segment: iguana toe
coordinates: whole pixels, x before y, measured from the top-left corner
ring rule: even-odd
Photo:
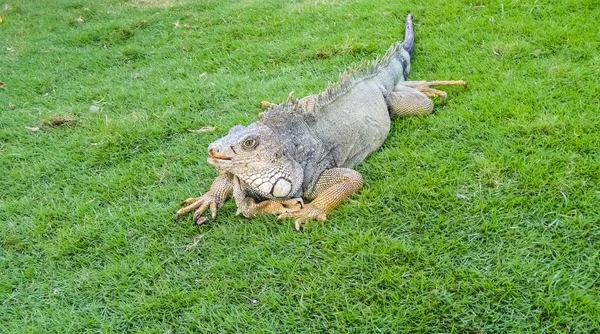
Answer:
[[[190,198],[183,201],[179,204],[183,207],[177,211],[174,218],[175,222],[178,222],[181,217],[185,214],[192,211],[201,206],[203,202],[203,197],[198,197],[200,198]]]
[[[201,197],[192,197],[194,198],[189,198],[180,202],[180,206],[184,207],[194,203],[201,199],[199,198]]]
[[[202,216],[202,215],[210,205],[212,203],[208,201],[203,201],[203,202],[199,208],[194,212],[193,219],[194,224],[199,225],[203,223],[207,220],[207,218]]]

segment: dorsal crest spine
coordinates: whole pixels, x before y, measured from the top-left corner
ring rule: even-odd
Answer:
[[[367,63],[366,65],[362,64],[343,72],[338,79],[337,83],[333,84],[330,82],[326,90],[316,95],[311,95],[296,101],[293,97],[293,90],[289,95],[286,102],[268,108],[262,115],[262,120],[289,116],[293,114],[314,114],[318,109],[333,101],[347,92],[355,85],[360,82],[371,78],[378,74],[383,67],[387,66],[392,59],[400,56],[403,46],[403,42],[397,42],[389,48],[383,57]]]

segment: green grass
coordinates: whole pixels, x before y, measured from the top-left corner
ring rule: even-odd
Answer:
[[[9,0],[0,6],[0,126],[0,332],[44,333],[49,332],[372,332],[600,333],[600,57],[600,9],[595,1],[384,1],[312,0],[308,1],[126,0],[87,1],[77,0],[36,1]],[[389,45],[402,37],[405,14],[415,15],[416,49],[411,80],[465,79],[469,90],[449,89],[449,103],[431,117],[395,121],[385,146],[357,167],[364,177],[366,188],[328,216],[326,223],[310,223],[301,233],[293,232],[293,222],[264,217],[249,220],[236,216],[233,202],[221,209],[217,222],[195,228],[189,217],[177,225],[172,218],[180,200],[206,192],[216,173],[205,161],[207,145],[236,124],[247,124],[258,118],[260,100],[282,101],[292,89],[299,96],[320,91],[348,66],[382,55]],[[44,125],[60,117],[77,119],[62,126]],[[212,133],[188,132],[204,126],[216,126]]]

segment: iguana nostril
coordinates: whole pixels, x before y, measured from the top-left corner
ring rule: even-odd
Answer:
[[[213,157],[219,153],[219,149],[216,147],[209,147],[208,150],[208,154]]]

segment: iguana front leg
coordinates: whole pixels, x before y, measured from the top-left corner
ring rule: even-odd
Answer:
[[[430,86],[455,85],[459,85],[466,88],[467,84],[460,79],[455,81],[401,81],[397,84],[392,92],[388,94],[387,99],[388,107],[392,116],[414,116],[431,114],[434,106],[431,97],[442,97],[442,103],[446,102],[447,96],[446,92],[432,88]]]
[[[205,222],[208,219],[202,215],[206,209],[210,209],[212,218],[216,219],[217,209],[221,207],[227,198],[231,196],[233,188],[232,185],[232,174],[225,173],[218,176],[213,182],[209,191],[200,197],[196,198],[190,198],[181,202],[184,207],[177,211],[175,218],[176,221],[183,215],[193,210],[196,210],[193,216],[193,220],[195,224],[199,225]]]
[[[296,218],[295,225],[296,230],[300,230],[301,225],[312,219],[323,221],[326,219],[326,214],[331,211],[353,194],[362,188],[363,183],[362,176],[354,170],[345,168],[333,168],[323,172],[319,177],[315,186],[307,195],[308,198],[315,198],[312,202],[306,205],[301,209],[295,212],[281,214],[278,218],[284,218],[291,217]]]
[[[303,200],[300,198],[294,198],[282,200],[265,200],[257,203],[253,198],[247,197],[243,200],[243,204],[238,205],[238,209],[236,214],[243,214],[246,218],[251,218],[257,215],[264,214],[271,214],[278,215],[299,211],[303,206]]]
[[[234,176],[233,179],[233,196],[238,208],[236,214],[243,214],[245,217],[250,218],[260,214],[273,214],[277,215],[297,211],[303,207],[303,202],[302,198],[296,198],[277,200],[265,200],[257,203],[254,198],[248,197],[247,196],[238,177]]]

